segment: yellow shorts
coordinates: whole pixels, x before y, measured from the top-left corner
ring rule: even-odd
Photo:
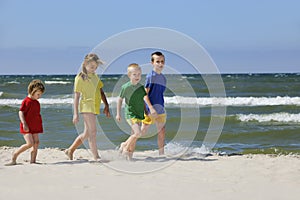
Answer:
[[[143,120],[135,118],[129,118],[131,119],[126,119],[127,123],[131,126],[131,125],[136,124],[142,123]]]
[[[148,125],[153,124],[156,122],[161,123],[166,123],[166,114],[158,114],[157,118],[152,117],[154,116],[149,115],[145,115],[144,114],[145,118],[142,122],[145,124],[150,124]]]

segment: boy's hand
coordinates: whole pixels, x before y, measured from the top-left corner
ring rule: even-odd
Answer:
[[[105,106],[103,110],[103,112],[107,118],[110,118],[111,117],[109,109],[110,108]]]
[[[159,117],[158,116],[158,115],[155,109],[151,108],[153,109],[150,109],[150,115],[155,118]]]

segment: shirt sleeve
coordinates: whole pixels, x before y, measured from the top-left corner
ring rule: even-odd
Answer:
[[[119,96],[121,98],[125,98],[125,88],[123,87],[121,87],[121,90]]]
[[[99,79],[99,83],[98,84],[99,88],[103,88],[104,85],[102,81],[100,80],[102,79]]]
[[[145,88],[150,88],[151,84],[152,84],[151,81],[151,76],[147,75],[146,77],[145,84]]]
[[[79,81],[83,79],[79,76],[77,76],[75,77],[74,86],[74,92],[81,92],[82,91],[81,88],[81,81]]]
[[[25,98],[22,102],[22,103],[19,110],[23,112],[27,112],[29,107],[28,102]]]

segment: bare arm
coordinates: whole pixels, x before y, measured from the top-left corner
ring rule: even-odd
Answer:
[[[74,110],[73,108],[74,112],[73,117],[73,123],[76,124],[79,122],[78,112],[78,108],[79,102],[80,94],[79,92],[75,92],[74,95],[74,99],[73,106]]]
[[[124,98],[119,98],[117,104],[117,110],[116,119],[119,123],[121,120],[121,116],[120,113],[121,115],[121,110],[123,99]]]
[[[21,111],[19,111],[19,118],[21,122],[23,125],[23,130],[26,132],[30,131],[29,130],[27,123],[26,124],[24,113]]]
[[[148,106],[149,110],[150,110],[150,114],[152,115],[156,115],[157,114],[155,109],[153,107],[153,105],[152,105],[148,95],[150,88],[145,88],[147,94],[144,98],[144,100]]]
[[[103,102],[105,106],[103,112],[106,116],[106,117],[110,118],[110,116],[109,105],[105,94],[102,88],[100,89],[102,102]]]

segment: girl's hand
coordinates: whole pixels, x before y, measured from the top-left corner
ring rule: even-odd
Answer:
[[[73,124],[77,124],[79,122],[79,118],[78,115],[74,114],[73,117]]]
[[[25,132],[29,132],[29,129],[26,123],[23,123],[23,129]]]
[[[105,106],[103,110],[103,112],[107,118],[110,118],[111,117],[109,109],[109,107]]]
[[[121,119],[120,115],[116,115],[116,119],[119,123],[121,120]]]

